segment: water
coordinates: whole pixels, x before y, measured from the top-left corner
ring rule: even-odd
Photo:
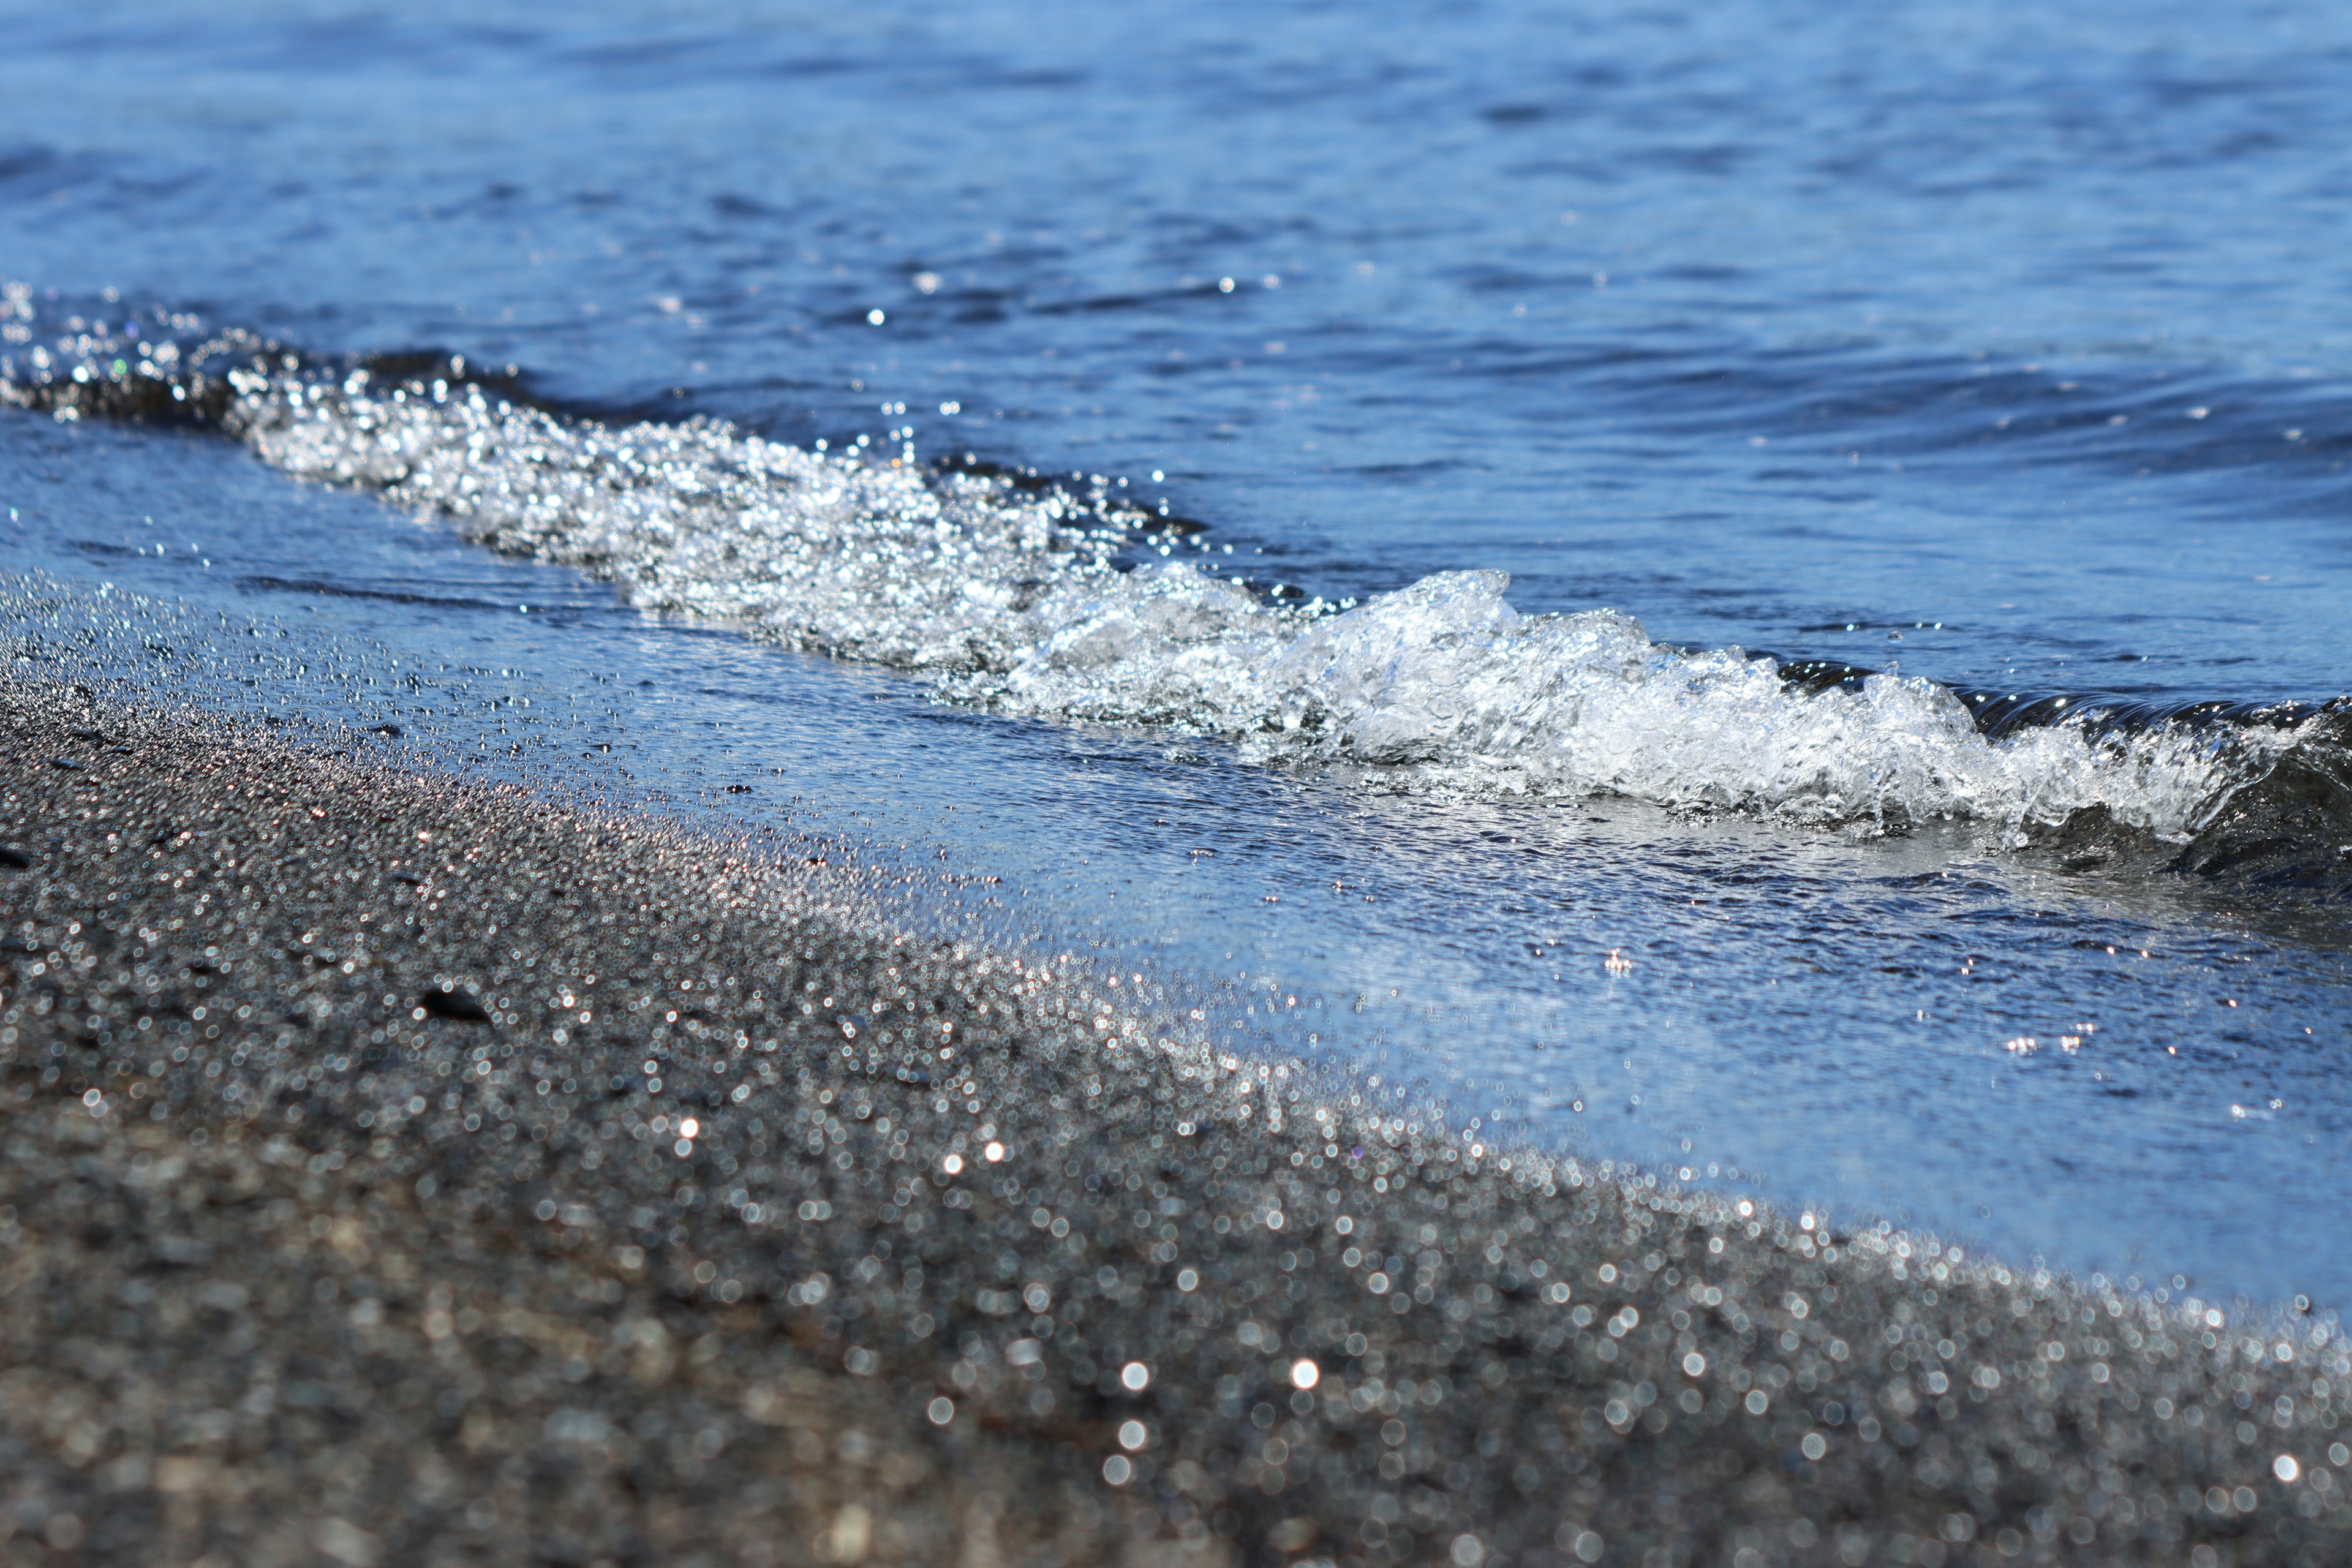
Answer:
[[[2347,927],[2291,887],[2155,869],[2237,798],[2260,802],[2282,754],[2342,780],[2341,721],[1980,735],[1953,689],[2154,710],[2339,695],[2351,374],[2340,79],[2352,23],[2299,13],[2021,7],[1376,10],[576,7],[561,21],[480,4],[441,11],[27,9],[0,20],[0,277],[22,281],[5,378],[25,390],[79,356],[100,374],[241,328],[288,345],[229,416],[244,437],[0,411],[10,569],[65,585],[26,626],[111,623],[118,668],[139,661],[122,624],[181,628],[141,679],[275,711],[398,722],[447,755],[863,841],[919,920],[971,921],[1144,974],[1252,1048],[1314,1053],[1529,1137],[1714,1184],[1924,1223],[2013,1254],[2273,1300],[2352,1286],[2333,1217],[2348,1149]],[[2336,889],[2325,806],[2288,834],[2287,867]],[[1779,679],[1801,658],[1878,673],[1811,696]],[[2091,805],[2131,831],[2097,833],[2047,842]]]

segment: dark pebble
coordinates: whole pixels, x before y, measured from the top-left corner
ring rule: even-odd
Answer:
[[[0,868],[22,870],[30,868],[33,863],[26,853],[16,847],[0,846]]]
[[[455,1021],[487,1024],[491,1021],[489,1014],[476,996],[462,988],[430,988],[421,994],[418,1005],[429,1014]]]

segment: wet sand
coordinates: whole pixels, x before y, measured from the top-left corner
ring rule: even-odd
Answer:
[[[297,745],[213,718],[130,713],[63,687],[1,687],[0,859],[0,1559],[37,1563],[1108,1563],[1349,1564],[2331,1563],[2352,1560],[2341,1331],[2319,1318],[2235,1320],[2021,1269],[1878,1228],[1854,1233],[1476,1141],[1283,1065],[1223,1058],[1100,972],[905,941],[863,908],[853,882],[761,847]]]

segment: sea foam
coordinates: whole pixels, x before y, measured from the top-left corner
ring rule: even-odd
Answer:
[[[394,503],[436,512],[489,547],[572,565],[614,584],[636,607],[928,677],[942,700],[1059,721],[1155,726],[1222,741],[1266,765],[1347,769],[1372,787],[1482,797],[1619,795],[1668,805],[1739,809],[1872,831],[1953,817],[2017,834],[2099,806],[2116,825],[2178,840],[2194,833],[2298,737],[2294,729],[2162,724],[2127,732],[2066,721],[1987,738],[1955,692],[1928,679],[1881,673],[1809,691],[1738,647],[1696,652],[1652,640],[1637,619],[1611,609],[1525,616],[1509,604],[1502,572],[1443,572],[1358,605],[1277,604],[1203,567],[1181,537],[1100,482],[1080,490],[920,463],[912,445],[821,453],[703,419],[611,425],[546,411],[463,377],[316,367],[241,334],[187,348],[164,334],[116,342],[100,329],[0,362],[0,397],[58,413],[200,411],[291,476],[374,489]]]

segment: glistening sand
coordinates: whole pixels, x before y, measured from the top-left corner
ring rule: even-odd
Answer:
[[[0,870],[5,1308],[0,1310],[0,1526],[19,1558],[195,1562],[1073,1562],[1574,1563],[2326,1563],[2352,1551],[2337,1399],[2352,1367],[2332,1323],[2229,1321],[1874,1230],[1848,1236],[1528,1150],[1497,1151],[1283,1064],[1236,1061],[1123,1001],[1109,973],[910,945],[779,851],[289,744],[215,718],[131,713],[61,687],[8,686],[0,837],[26,864]],[[482,1000],[487,1022],[419,1008],[445,983]]]

